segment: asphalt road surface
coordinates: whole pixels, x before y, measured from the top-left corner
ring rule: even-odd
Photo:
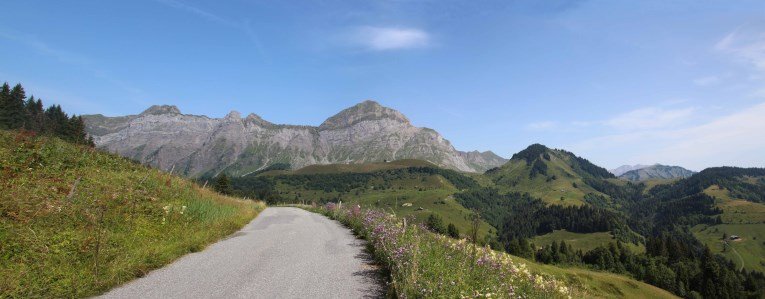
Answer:
[[[165,267],[151,272],[146,276],[114,289],[101,297],[105,298],[359,298],[380,297],[384,295],[379,271],[365,251],[364,242],[355,238],[349,230],[338,223],[320,215],[296,208],[266,208],[255,220],[238,232],[200,252],[187,255]]]

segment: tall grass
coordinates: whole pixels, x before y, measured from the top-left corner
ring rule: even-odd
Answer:
[[[197,251],[242,227],[265,207],[262,203],[229,198],[199,187],[190,181],[139,165],[126,159],[52,138],[35,137],[30,134],[0,131],[0,280],[0,297],[83,297],[97,294],[147,273],[151,270],[162,266],[187,253]]]
[[[343,209],[331,203],[325,206],[309,209],[326,215],[343,223],[370,242],[374,250],[375,257],[390,271],[393,290],[399,298],[409,298],[431,297],[442,298],[567,298],[578,293],[552,277],[531,272],[523,262],[517,261],[509,255],[476,245],[464,239],[457,240],[433,233],[420,225],[407,224],[407,220],[376,210],[363,210],[358,206]]]

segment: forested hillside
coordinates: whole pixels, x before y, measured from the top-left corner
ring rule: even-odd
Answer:
[[[616,178],[605,169],[593,164],[586,159],[577,156],[573,153],[558,149],[552,149],[540,144],[534,144],[513,155],[510,161],[503,166],[486,171],[485,175],[491,180],[492,184],[502,192],[519,192],[526,193],[547,203],[570,206],[578,206],[586,204],[592,195],[602,195],[589,184],[589,180],[594,179],[598,180]]]
[[[274,203],[311,203],[342,202],[391,211],[403,216],[411,215],[436,232],[455,237],[465,236],[471,229],[470,218],[479,215],[484,221],[478,242],[536,261],[566,267],[595,269],[626,275],[662,288],[682,297],[727,298],[758,298],[765,288],[765,277],[750,266],[742,271],[728,258],[709,248],[692,230],[701,225],[712,226],[720,224],[726,217],[718,199],[704,192],[711,186],[719,186],[737,198],[761,202],[763,169],[714,168],[703,171],[689,178],[649,188],[645,183],[619,180],[602,168],[565,150],[555,150],[536,144],[517,154],[504,166],[487,171],[485,175],[470,175],[411,162],[398,162],[371,164],[313,166],[291,172],[278,164],[248,176],[207,178],[217,186],[225,178],[222,191],[247,196],[265,198]],[[572,241],[554,240],[550,243],[548,236],[577,236],[590,243],[575,248]],[[543,247],[533,243],[538,236],[548,237]]]
[[[498,239],[508,252],[543,262],[593,268],[629,275],[684,297],[727,298],[759,298],[765,289],[765,279],[761,272],[753,272],[751,268],[741,271],[727,258],[713,252],[691,232],[691,228],[701,225],[712,226],[722,223],[724,210],[720,207],[716,198],[703,191],[711,186],[718,186],[728,191],[731,196],[755,202],[763,202],[765,170],[724,167],[707,169],[691,177],[669,184],[660,184],[648,190],[646,184],[620,181],[585,159],[563,150],[550,150],[538,143],[515,155],[505,166],[487,171],[494,185],[455,194],[455,198],[465,207],[479,211],[483,217],[498,229]],[[592,233],[610,233],[615,240],[586,251],[577,250],[564,242],[552,242],[540,248],[531,243],[530,238],[551,233],[557,229],[586,235]],[[582,200],[580,207],[565,207],[561,205],[570,188],[578,189]],[[558,202],[551,194],[564,194]],[[634,246],[645,247],[644,251],[633,250]],[[561,182],[572,186],[563,190]]]

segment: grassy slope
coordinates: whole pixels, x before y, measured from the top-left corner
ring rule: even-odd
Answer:
[[[525,261],[531,271],[542,273],[553,276],[562,281],[572,286],[579,288],[582,292],[587,294],[584,298],[678,298],[678,297],[663,289],[620,275],[607,272],[602,272],[572,267],[566,268],[550,265],[539,264]],[[524,260],[520,258],[515,258],[518,260]]]
[[[711,226],[705,225],[697,225],[692,230],[695,236],[701,241],[708,245],[713,252],[721,253],[739,266],[743,266],[747,269],[765,272],[765,204],[756,203],[738,199],[732,198],[727,190],[721,189],[716,186],[710,186],[704,192],[717,198],[717,206],[723,210],[722,220],[724,224]],[[730,247],[724,251],[724,245],[721,239],[723,234],[741,236],[741,240],[727,242]]]
[[[158,268],[187,253],[201,250],[207,245],[237,230],[257,215],[264,207],[262,203],[234,199],[200,188],[187,180],[141,166],[122,158],[83,147],[74,146],[57,139],[24,137],[3,130],[0,134],[0,163],[2,167],[0,179],[0,271],[0,297],[83,297],[97,294]]]
[[[551,204],[569,205],[573,205],[577,206],[585,204],[584,200],[584,196],[589,193],[601,194],[586,184],[582,178],[568,165],[567,161],[568,157],[556,150],[550,150],[550,161],[542,159],[542,161],[548,165],[548,176],[555,176],[557,179],[548,182],[544,175],[539,175],[532,179],[529,177],[530,169],[525,160],[512,160],[503,166],[498,173],[491,175],[496,181],[496,185],[502,192],[528,192],[533,196]],[[578,188],[572,187],[575,182]]]
[[[582,250],[584,253],[601,245],[615,242],[613,235],[609,232],[585,233],[579,233],[569,232],[565,230],[556,230],[551,233],[536,237],[531,240],[536,246],[543,246],[551,244],[553,241],[557,242],[564,241],[576,250]],[[645,248],[642,244],[639,246],[629,243],[624,244],[637,253],[645,252]]]
[[[495,186],[502,192],[526,192],[550,204],[569,205],[577,206],[585,204],[584,198],[586,194],[592,193],[608,197],[586,184],[583,178],[572,169],[568,162],[569,156],[557,150],[549,150],[550,160],[541,159],[548,167],[548,176],[556,176],[556,180],[547,181],[544,175],[539,175],[533,179],[529,177],[530,169],[525,160],[512,160],[503,166],[499,172],[482,177],[495,180],[477,179],[483,186]],[[563,240],[572,245],[577,249],[581,248],[584,251],[613,242],[610,233],[606,232],[583,234],[574,233],[563,231],[558,231],[532,239],[535,245],[544,245]],[[614,178],[607,180],[618,185],[625,185],[627,181]],[[636,252],[641,252],[645,250],[644,246],[631,245],[627,245]],[[572,186],[576,184],[576,189]]]

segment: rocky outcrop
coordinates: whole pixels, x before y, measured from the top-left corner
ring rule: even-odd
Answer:
[[[97,147],[167,170],[173,169],[177,172],[192,176],[208,174],[214,175],[222,171],[235,175],[244,175],[276,163],[288,163],[294,168],[315,164],[344,163],[358,163],[402,159],[423,159],[444,167],[463,171],[480,172],[503,164],[508,161],[491,152],[462,152],[455,150],[448,140],[432,129],[414,127],[404,115],[397,111],[380,105],[373,101],[366,101],[342,111],[317,127],[273,124],[252,113],[243,119],[235,110],[223,118],[211,118],[204,116],[181,114],[176,106],[153,106],[138,115],[107,117],[100,115],[83,115],[88,133],[93,136]]]

